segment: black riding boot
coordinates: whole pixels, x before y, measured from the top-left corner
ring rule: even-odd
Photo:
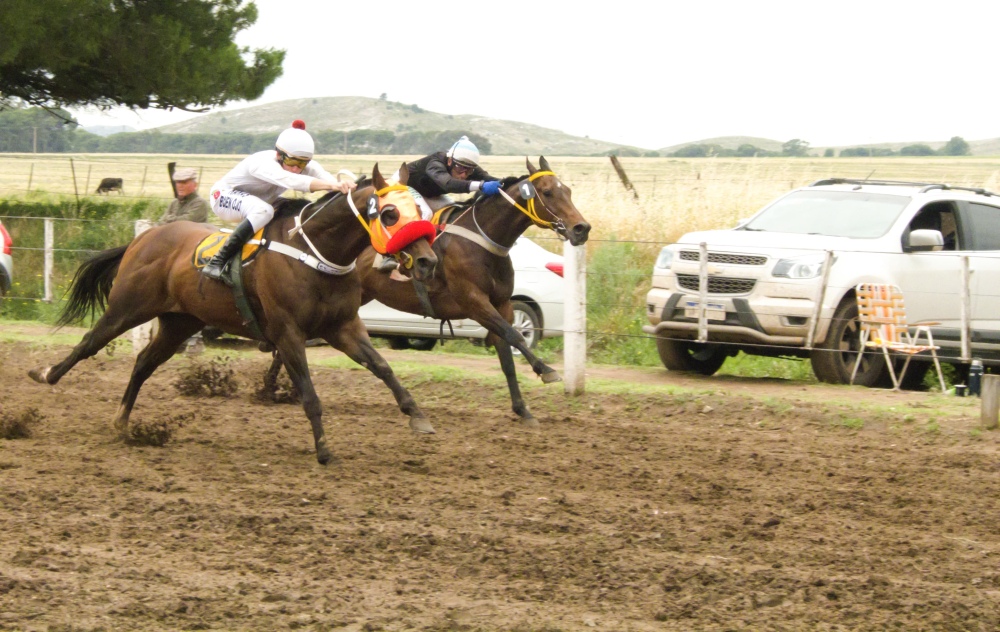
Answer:
[[[382,262],[380,264],[377,271],[385,273],[390,272],[398,267],[398,263],[394,257],[388,256],[383,256]]]
[[[239,252],[245,243],[252,237],[255,232],[249,220],[244,219],[236,227],[220,249],[205,266],[201,271],[202,274],[216,280],[221,280],[223,268],[228,260]]]

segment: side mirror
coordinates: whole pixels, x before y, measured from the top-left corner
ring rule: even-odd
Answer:
[[[944,239],[942,234],[939,230],[929,229],[918,229],[910,232],[905,245],[907,251],[915,252],[930,251],[939,251],[943,249],[944,243]]]

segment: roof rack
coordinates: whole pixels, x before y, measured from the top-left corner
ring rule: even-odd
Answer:
[[[999,195],[983,188],[978,188],[954,186],[941,183],[933,183],[902,181],[882,180],[867,180],[843,178],[830,178],[813,182],[808,186],[820,186],[840,184],[869,185],[894,186],[916,186],[921,187],[920,193],[938,189],[943,190],[956,190],[972,192],[981,195],[995,197]]]
[[[920,186],[924,187],[933,186],[947,187],[947,185],[921,182],[881,180],[838,178],[829,178],[814,182],[808,186],[819,186],[839,184],[874,185],[880,185],[891,186],[895,185],[912,186]]]

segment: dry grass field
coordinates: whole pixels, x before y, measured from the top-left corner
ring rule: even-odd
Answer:
[[[1000,157],[922,158],[810,158],[718,159],[624,158],[620,160],[636,190],[638,200],[621,184],[607,157],[554,158],[549,165],[573,191],[577,205],[594,226],[592,236],[596,243],[609,238],[666,244],[686,231],[730,226],[783,192],[829,176],[936,182],[1000,190]],[[123,177],[125,197],[161,198],[166,205],[172,195],[165,165],[172,161],[201,170],[202,193],[242,157],[229,155],[51,154],[8,154],[0,156],[0,198],[21,197],[31,193],[92,196],[102,177]],[[316,159],[332,172],[345,167],[357,173],[368,173],[377,161],[386,172],[415,156],[353,156],[322,155]],[[482,163],[491,173],[501,176],[525,173],[524,157],[486,156]],[[536,165],[538,156],[529,156]]]

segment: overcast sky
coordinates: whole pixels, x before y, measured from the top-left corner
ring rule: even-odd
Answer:
[[[385,1],[370,4],[319,0],[257,0],[258,24],[238,36],[241,46],[285,48],[284,73],[258,101],[231,103],[226,110],[294,98],[337,96],[380,96],[443,114],[470,114],[534,124],[575,135],[652,149],[719,136],[742,135],[785,141],[796,137],[816,146],[902,141],[936,141],[958,136],[971,140],[1000,137],[998,93],[1000,3],[995,0],[932,2],[881,0],[822,2],[813,1],[625,0],[603,3],[527,1],[433,3]],[[112,117],[75,111],[83,125],[122,124],[144,129],[190,118],[188,113],[120,112]]]

